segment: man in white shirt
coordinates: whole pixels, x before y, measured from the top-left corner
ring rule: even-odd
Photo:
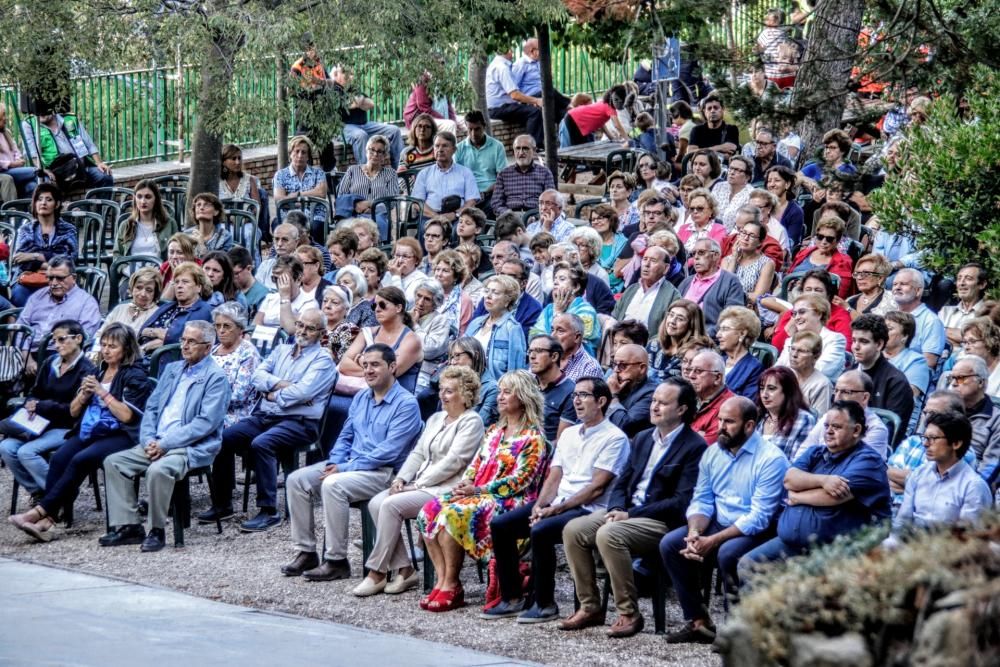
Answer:
[[[301,289],[301,281],[304,269],[302,264],[296,257],[287,256],[276,258],[271,274],[278,290],[268,294],[262,302],[254,319],[255,326],[282,327],[289,336],[295,334],[296,321],[300,313],[306,310],[319,308],[315,297]]]
[[[649,332],[658,332],[663,318],[670,305],[680,297],[679,291],[664,277],[670,265],[670,258],[666,250],[659,246],[651,246],[646,249],[641,261],[640,277],[637,283],[626,289],[617,303],[611,317],[618,321],[633,319],[645,324]]]
[[[956,294],[958,298],[958,304],[945,306],[941,309],[938,316],[944,325],[948,341],[957,347],[961,344],[961,329],[964,324],[975,317],[975,311],[982,302],[987,286],[987,278],[984,267],[979,262],[970,262],[963,265],[959,270],[956,277]]]

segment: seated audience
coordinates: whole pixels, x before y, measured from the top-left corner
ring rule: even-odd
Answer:
[[[891,271],[891,265],[883,256],[873,253],[862,256],[854,266],[853,277],[859,293],[846,299],[846,307],[852,319],[864,314],[868,314],[884,316],[897,310],[897,305],[891,291],[885,290],[885,282]]]
[[[303,264],[295,255],[288,257],[280,257],[271,271],[278,290],[267,295],[261,304],[254,320],[255,326],[281,327],[290,336],[296,332],[296,321],[301,314],[309,310],[318,310],[319,306],[314,296],[302,289]]]
[[[323,257],[319,250],[312,246],[304,245],[296,249],[294,256],[298,259],[302,266],[303,270],[300,287],[302,293],[315,301],[317,307],[321,307],[323,295],[326,288],[332,284],[324,278],[322,273]]]
[[[247,306],[245,298],[235,285],[233,268],[228,253],[221,251],[210,251],[203,256],[202,267],[213,293],[207,301],[210,306],[214,307],[228,301],[234,301],[245,307]]]
[[[697,410],[691,427],[702,436],[708,445],[715,445],[720,427],[720,409],[734,394],[725,384],[725,360],[714,350],[702,350],[694,355],[690,363],[690,367],[684,370],[684,376],[694,387],[698,399]]]
[[[665,314],[680,296],[674,285],[667,280],[666,275],[670,265],[670,256],[666,250],[658,246],[649,246],[642,256],[639,280],[625,290],[618,301],[611,317],[616,320],[633,319],[645,324],[650,331],[659,330]]]
[[[229,253],[230,260],[233,267],[233,280],[246,302],[249,314],[253,317],[269,292],[268,288],[255,278],[253,258],[248,250],[239,246],[234,246]]]
[[[8,122],[6,105],[0,102],[0,201],[10,201],[23,197],[30,197],[37,184],[37,173],[35,167],[27,164]]]
[[[212,315],[217,341],[211,351],[211,358],[225,375],[231,392],[223,422],[223,428],[227,428],[250,416],[260,397],[253,384],[253,375],[262,360],[256,348],[245,335],[248,324],[246,309],[240,303],[228,302],[213,308]]]
[[[450,367],[465,367],[475,372],[480,380],[478,400],[472,407],[480,416],[485,426],[489,427],[496,423],[498,417],[497,408],[497,387],[496,382],[485,377],[486,362],[483,348],[475,338],[468,336],[463,336],[450,343],[446,366],[442,366],[431,376],[429,386],[416,394],[421,410],[421,418],[425,421],[442,407],[439,399],[440,389],[440,379],[443,371]]]
[[[696,302],[685,299],[678,299],[671,304],[658,329],[657,337],[649,341],[647,348],[650,354],[650,376],[658,382],[662,382],[670,377],[681,378],[681,347],[693,337],[705,337],[704,314]]]
[[[34,166],[45,172],[50,182],[56,182],[60,180],[54,172],[57,166],[69,157],[76,156],[83,164],[83,183],[86,189],[115,186],[111,168],[102,160],[99,150],[85,127],[74,113],[61,114],[46,110],[39,109],[38,115],[28,115],[21,123],[21,132],[27,155]],[[48,85],[56,83],[53,79]]]
[[[343,266],[338,272],[336,284],[347,289],[351,297],[351,305],[345,317],[346,321],[361,327],[377,325],[377,320],[373,306],[373,301],[367,298],[370,288],[365,269],[352,265]],[[384,266],[384,256],[376,249],[371,249],[375,251],[369,256],[370,260],[365,262],[370,267],[377,262],[381,262]]]
[[[351,68],[338,63],[332,70],[331,77],[334,82],[333,90],[348,101],[348,107],[340,109],[341,120],[344,124],[343,133],[346,140],[352,147],[356,164],[362,165],[366,163],[366,143],[377,135],[387,139],[389,152],[387,164],[394,172],[398,166],[403,146],[402,134],[400,128],[393,124],[370,121],[367,114],[375,108],[374,101],[362,91],[354,86],[354,73]]]
[[[823,151],[822,162],[814,161],[806,165],[799,173],[799,183],[807,190],[812,193],[814,201],[821,202],[826,198],[826,192],[823,186],[835,172],[841,172],[850,176],[857,172],[856,168],[846,160],[852,144],[850,137],[843,130],[835,129],[827,132],[823,137]]]
[[[399,173],[411,170],[415,171],[434,163],[435,159],[434,152],[434,138],[438,131],[437,123],[431,115],[426,113],[421,113],[414,118],[409,130],[406,141],[408,145],[402,151],[397,169]]]
[[[358,255],[358,266],[361,270],[367,283],[368,291],[364,296],[367,301],[374,305],[375,294],[381,287],[387,273],[389,258],[379,248],[369,248]]]
[[[992,483],[995,479],[1000,461],[1000,406],[995,405],[985,391],[988,380],[988,370],[984,361],[975,355],[968,355],[957,362],[951,372],[945,375],[947,387],[961,396],[965,407],[965,412],[972,424],[972,448],[976,456],[978,471],[983,478]]]
[[[597,259],[597,264],[609,274],[609,284],[613,292],[620,292],[623,287],[623,279],[614,273],[615,264],[621,252],[629,242],[626,236],[619,232],[620,227],[618,215],[614,208],[608,204],[599,204],[590,210],[590,219],[591,227],[599,236],[601,240],[600,250]]]
[[[853,340],[852,351],[859,368],[865,371],[873,381],[874,390],[869,403],[870,407],[884,409],[896,414],[901,418],[903,426],[894,436],[893,447],[902,439],[914,408],[913,394],[906,376],[888,360],[882,352],[888,339],[888,330],[884,319],[875,315],[862,315],[852,322]]]
[[[553,244],[549,249],[550,263],[542,275],[542,288],[546,293],[545,298],[546,304],[551,303],[552,284],[554,280],[555,266],[564,262],[578,267],[582,270],[584,287],[583,299],[599,313],[610,316],[615,306],[615,299],[609,287],[607,282],[584,270],[580,260],[579,252],[575,244],[567,242]]]
[[[452,222],[457,220],[462,209],[473,206],[479,201],[480,195],[475,176],[470,169],[454,161],[457,141],[455,135],[447,132],[439,132],[434,139],[434,150],[435,162],[420,170],[413,187],[412,196],[425,201],[423,211],[425,217],[442,216]],[[423,224],[417,235],[422,236]]]
[[[217,251],[228,252],[234,244],[231,232],[222,224],[224,220],[224,209],[220,200],[214,193],[198,193],[192,200],[187,211],[187,221],[190,225],[182,231],[197,243],[196,254],[200,259],[210,251]]]
[[[292,257],[296,248],[300,245],[300,233],[297,227],[286,222],[276,226],[273,231],[273,256],[263,259],[255,273],[256,280],[269,290],[274,290],[277,286],[273,278],[272,273],[278,258],[285,257]],[[291,217],[292,211],[286,218]]]
[[[794,372],[798,384],[808,406],[820,414],[824,414],[832,401],[833,389],[833,383],[823,372],[816,368],[816,363],[822,355],[823,344],[821,336],[811,331],[799,331],[793,335],[785,348],[789,350],[788,361],[788,367]],[[779,369],[786,366],[774,366]]]
[[[916,324],[916,334],[909,347],[924,355],[930,370],[935,369],[947,342],[944,325],[938,317],[922,300],[924,289],[924,278],[922,273],[916,269],[904,268],[897,272],[893,280],[892,293],[899,310],[913,316]]]
[[[753,188],[750,182],[754,167],[750,159],[742,156],[733,156],[728,165],[726,179],[718,182],[712,187],[711,191],[717,202],[718,208],[717,216],[727,231],[733,228],[736,216],[741,208],[749,203],[749,198]]]
[[[687,216],[673,229],[689,254],[694,257],[696,242],[706,239],[710,239],[721,246],[727,234],[726,228],[716,220],[719,213],[718,205],[714,196],[705,188],[693,190],[688,196]]]
[[[723,101],[717,93],[710,93],[699,102],[705,123],[692,127],[688,152],[704,149],[727,156],[731,156],[739,152],[740,147],[738,126],[725,123]]]
[[[995,324],[993,320],[988,317],[978,317],[968,321],[961,326],[962,340],[962,350],[960,355],[955,355],[955,361],[962,356],[973,355],[982,358],[986,363],[989,376],[986,393],[993,397],[1000,397],[1000,341],[1000,325]],[[894,315],[905,315],[899,312]],[[906,352],[913,352],[908,348]]]
[[[596,231],[588,227],[578,227],[570,235],[570,240],[577,248],[581,264],[588,273],[608,284],[610,280],[606,270],[602,267],[598,261],[602,244],[602,239]]]
[[[574,389],[575,381],[567,377],[560,367],[565,353],[563,346],[557,339],[549,335],[540,335],[533,338],[528,347],[528,365],[537,382],[543,397],[543,432],[547,442],[555,443],[564,429],[576,423],[576,419],[572,396]]]
[[[777,218],[787,233],[791,247],[797,247],[802,241],[805,229],[804,220],[804,211],[796,200],[797,194],[797,178],[795,172],[790,168],[778,165],[768,169],[765,175],[765,182],[767,190],[778,198],[778,203],[770,215]]]
[[[777,139],[772,131],[764,127],[758,127],[755,137],[755,149],[753,172],[750,179],[754,184],[766,182],[765,176],[773,167],[780,166],[792,170],[792,162],[785,157],[777,153]]]
[[[542,192],[556,189],[551,171],[537,160],[536,145],[535,140],[528,134],[516,136],[512,148],[514,160],[512,164],[502,169],[497,175],[491,202],[492,211],[497,217],[510,211],[521,213],[537,209]]]
[[[424,244],[425,253],[418,267],[426,276],[432,276],[437,256],[446,248],[452,236],[450,222],[439,217],[427,221],[422,239]]]
[[[824,327],[829,330],[841,334],[845,339],[847,349],[852,345],[851,315],[843,306],[843,300],[837,296],[837,289],[829,273],[821,269],[814,269],[803,274],[797,285],[797,295],[813,294],[828,302],[829,315]],[[774,299],[781,314],[773,328],[771,342],[779,351],[783,350],[790,336],[795,330],[792,320],[792,304]],[[770,297],[760,302],[766,307],[773,310]],[[788,297],[794,302],[796,291],[794,286]]]
[[[458,118],[452,105],[448,98],[442,95],[431,96],[428,86],[431,80],[430,72],[424,72],[413,86],[403,112],[404,123],[407,128],[411,128],[419,114],[428,114],[433,118],[439,129],[455,133],[461,122]],[[469,115],[466,115],[466,123]]]
[[[721,264],[722,269],[736,275],[746,296],[747,303],[756,303],[758,298],[770,292],[775,281],[777,266],[772,258],[764,254],[763,247],[765,240],[769,238],[766,225],[753,219],[759,219],[759,211],[746,213],[741,209],[737,216],[742,225],[735,234],[735,241],[731,247],[733,251],[723,257]]]
[[[475,317],[469,324],[465,334],[476,339],[484,349],[487,362],[484,377],[496,381],[507,372],[526,367],[526,345],[523,327],[516,318],[516,308],[521,297],[519,287],[513,278],[503,275],[495,275],[486,280],[484,291],[483,304],[486,314]]]
[[[607,182],[609,205],[614,208],[618,219],[620,228],[629,229],[637,227],[640,221],[639,209],[632,202],[633,194],[635,190],[636,181],[632,174],[615,171],[608,176]]]
[[[846,340],[842,335],[827,328],[830,310],[829,301],[815,294],[806,293],[796,298],[793,305],[792,315],[784,331],[790,335],[804,331],[810,331],[819,335],[822,341],[822,354],[816,362],[816,368],[834,382],[844,369],[845,363]],[[775,365],[790,366],[790,346],[786,344]]]
[[[719,267],[721,251],[718,243],[711,239],[701,239],[696,242],[692,253],[694,273],[688,276],[681,284],[678,290],[683,297],[699,305],[704,313],[706,331],[710,337],[715,335],[719,316],[724,309],[730,306],[743,306],[746,302],[746,297],[739,279],[733,274]]]
[[[852,370],[845,372],[837,378],[833,394],[834,401],[852,401],[857,403],[865,410],[866,424],[864,435],[864,442],[881,455],[883,459],[887,459],[890,449],[888,429],[880,417],[867,407],[875,387],[872,380],[863,370]],[[796,461],[811,447],[822,445],[827,430],[825,416],[820,416],[815,426],[801,443],[789,460]]]
[[[259,206],[261,203],[260,189],[257,178],[248,172],[243,171],[243,157],[241,148],[233,144],[227,144],[222,147],[221,156],[221,169],[218,196],[221,200],[254,200]]]
[[[572,265],[562,261],[554,267],[552,296],[553,302],[543,308],[537,321],[530,331],[531,337],[540,334],[551,334],[554,322],[554,318],[558,315],[566,313],[577,316],[584,324],[584,345],[589,355],[594,355],[601,339],[601,325],[594,307],[584,299],[587,274],[580,265]]]
[[[469,132],[467,138],[459,143],[455,156],[455,162],[471,170],[475,178],[480,194],[478,206],[486,212],[498,217],[500,214],[491,205],[499,175],[507,166],[506,150],[501,142],[486,132],[486,120],[479,110],[472,110],[463,116]],[[518,150],[514,149],[514,154],[516,159]]]
[[[749,205],[758,208],[760,213],[759,220],[766,225],[767,237],[774,241],[782,251],[790,251],[792,248],[787,231],[773,213],[779,203],[778,197],[766,189],[756,188],[750,193]],[[778,268],[782,267],[784,263],[784,258],[773,258]],[[742,207],[741,211],[748,212],[753,210]]]
[[[132,255],[145,255],[165,259],[170,238],[179,231],[177,224],[164,208],[159,186],[151,180],[143,180],[135,185],[132,209],[126,219],[117,225],[113,254],[115,258]]]
[[[432,267],[431,275],[440,283],[444,292],[444,300],[438,310],[449,318],[450,324],[455,328],[459,335],[464,335],[467,327],[473,317],[473,303],[462,287],[465,280],[467,267],[461,255],[456,251],[448,249],[442,251],[437,257]]]
[[[919,408],[930,385],[930,371],[923,355],[909,348],[909,344],[915,334],[915,321],[911,315],[898,311],[891,311],[884,316],[888,337],[882,352],[884,357],[905,376],[913,395],[914,407],[906,431],[911,432],[919,417]],[[997,345],[1000,352],[1000,338],[997,339]]]
[[[181,262],[173,270],[174,301],[164,301],[138,329],[138,340],[144,353],[149,354],[165,344],[178,343],[184,327],[188,321],[195,320],[211,321],[211,306],[201,297],[212,292],[208,279],[201,267],[193,262]]]
[[[394,197],[400,194],[399,180],[394,169],[390,165],[390,145],[386,137],[376,134],[367,139],[364,150],[368,160],[349,166],[338,186],[337,195],[337,215],[353,214],[345,217],[362,216],[374,219],[377,225],[378,235],[371,240],[373,245],[381,239],[390,239],[388,215],[383,211],[373,211],[373,205],[376,200],[388,197]]]
[[[633,342],[619,346],[613,353],[613,360],[610,366],[612,371],[608,377],[607,382],[611,392],[611,400],[606,412],[609,421],[622,430],[631,438],[647,426],[649,419],[649,406],[658,383],[648,376],[649,357],[644,347]]]
[[[291,138],[288,142],[289,160],[288,166],[274,173],[273,182],[274,202],[276,206],[287,199],[295,199],[299,197],[311,197],[327,199],[327,186],[326,175],[321,167],[313,166],[314,158],[318,157],[314,145],[308,137],[300,135]],[[316,205],[312,210],[312,219],[310,223],[311,235],[313,239],[324,240],[323,230],[329,215],[326,205]],[[364,159],[356,159],[359,164],[363,163]]]
[[[325,289],[321,309],[327,321],[322,344],[328,349],[335,364],[338,364],[360,331],[360,327],[346,319],[348,313],[351,309],[353,295],[348,287],[340,285],[331,285]]]
[[[343,266],[356,265],[357,261],[356,257],[359,251],[359,237],[351,227],[347,226],[339,226],[328,235],[326,242],[326,247],[331,259],[332,268],[322,276],[330,284],[336,283],[337,273]]]
[[[943,306],[938,316],[944,325],[948,341],[955,346],[961,344],[962,332],[962,326],[975,317],[977,308],[982,304],[988,285],[985,267],[978,262],[969,262],[960,267],[955,277],[955,287],[957,299],[957,304]]]
[[[564,211],[566,205],[564,196],[557,190],[552,187],[543,191],[537,200],[537,208],[539,212],[538,219],[528,225],[527,233],[533,236],[543,231],[551,234],[559,242],[568,241],[570,233],[574,230],[574,225],[567,220]]]
[[[31,207],[32,221],[23,223],[17,228],[16,242],[11,250],[10,267],[11,301],[15,306],[23,307],[31,295],[46,286],[45,273],[49,263],[55,256],[64,256],[74,261],[78,254],[78,239],[75,225],[59,218],[64,199],[60,190],[54,183],[40,183],[32,194]]]
[[[489,118],[524,125],[528,134],[532,136],[536,146],[544,146],[544,128],[542,116],[542,98],[528,95],[519,89],[513,74],[513,51],[509,47],[502,53],[498,53],[489,64],[486,71],[485,94]]]
[[[189,471],[209,466],[220,448],[226,407],[230,403],[231,386],[226,373],[210,359],[209,351],[215,342],[215,330],[210,323],[194,320],[186,325],[181,340],[182,360],[169,364],[162,372],[142,415],[138,441],[132,448],[109,455],[104,462],[110,531],[98,541],[101,546],[141,544],[141,552],[159,552],[165,545],[165,525],[176,481],[183,479]],[[146,475],[148,506],[147,530],[143,529],[140,518],[136,481],[139,475]],[[173,521],[184,521],[182,517],[174,516]]]
[[[457,334],[457,329],[453,334],[450,317],[438,311],[444,300],[444,293],[440,283],[429,277],[417,285],[415,292],[415,302],[410,314],[415,324],[414,332],[421,341],[424,357],[417,380],[415,393],[428,386],[431,374],[447,359],[448,345]]]
[[[397,240],[394,245],[392,259],[388,265],[388,272],[384,277],[381,284],[385,287],[396,287],[402,290],[406,296],[408,304],[412,305],[415,294],[415,286],[429,277],[418,268],[423,256],[423,252],[419,243],[415,238],[405,237]]]
[[[735,394],[755,400],[757,396],[759,378],[764,369],[762,364],[750,351],[760,332],[760,322],[758,317],[753,311],[741,306],[730,306],[720,313],[717,332],[715,337],[725,362],[725,385]]]
[[[756,399],[758,410],[758,420],[757,431],[763,440],[778,447],[788,457],[798,450],[802,442],[815,425],[816,419],[811,410],[811,406],[804,397],[794,373],[786,367],[776,366],[762,372],[759,381],[759,393]]]
[[[837,248],[844,234],[844,222],[835,216],[821,219],[813,232],[812,243],[798,252],[792,262],[788,271],[789,275],[797,273],[803,273],[818,268],[839,276],[838,294],[842,300],[850,294],[852,275],[852,259]]]

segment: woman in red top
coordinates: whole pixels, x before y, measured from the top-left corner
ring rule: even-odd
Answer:
[[[845,337],[848,351],[851,346],[851,318],[849,312],[833,300],[837,292],[829,273],[821,269],[815,269],[805,273],[799,286],[799,294],[815,294],[830,302],[830,315],[824,327]],[[782,314],[774,327],[774,333],[770,343],[782,352],[788,338],[786,327],[792,313],[791,308]]]
[[[621,138],[627,143],[627,133],[617,115],[618,110],[622,109],[627,94],[624,85],[616,85],[609,89],[600,101],[571,108],[567,113],[560,125],[560,147],[566,147],[589,143],[595,140],[593,134],[611,120]]]
[[[848,255],[838,250],[838,245],[844,235],[845,223],[837,217],[827,217],[818,222],[811,243],[808,247],[802,249],[795,257],[789,270],[789,274],[800,273],[817,268],[838,275],[840,279],[839,296],[845,299],[851,294],[853,262]]]

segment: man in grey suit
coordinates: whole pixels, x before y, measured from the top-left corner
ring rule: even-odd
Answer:
[[[669,305],[681,296],[678,291],[665,277],[670,264],[670,258],[665,249],[659,246],[649,246],[642,257],[639,280],[625,290],[612,313],[612,317],[618,321],[633,319],[645,324],[652,337],[655,337]]]
[[[210,465],[221,446],[223,420],[229,404],[231,389],[226,375],[209,355],[216,338],[213,323],[201,321],[188,321],[180,338],[182,359],[167,366],[149,400],[141,422],[139,445],[109,456],[104,463],[111,531],[99,540],[101,547],[141,543],[142,552],[158,551],[164,547],[166,515],[176,481],[184,478],[189,470]],[[134,479],[143,472],[146,476],[149,496],[148,535],[140,523]],[[173,521],[184,520],[175,516]]]
[[[697,303],[701,308],[705,316],[706,332],[711,338],[715,338],[719,315],[728,306],[746,306],[746,295],[736,275],[720,268],[721,256],[721,248],[717,242],[709,238],[697,240],[692,253],[694,273],[681,283],[679,290],[683,297]]]

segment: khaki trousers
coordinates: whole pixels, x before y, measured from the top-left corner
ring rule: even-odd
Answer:
[[[134,483],[135,476],[145,473],[149,500],[147,528],[164,528],[175,483],[186,475],[188,470],[187,448],[171,449],[161,458],[151,463],[142,446],[137,445],[130,449],[118,452],[107,457],[104,464],[108,501],[109,522],[111,526],[134,525],[141,523]]]
[[[371,554],[365,565],[370,569],[382,573],[399,570],[412,564],[401,534],[402,527],[407,519],[415,519],[423,506],[436,496],[421,490],[413,490],[390,494],[388,490],[384,490],[369,500],[369,511],[376,526],[376,540]]]

